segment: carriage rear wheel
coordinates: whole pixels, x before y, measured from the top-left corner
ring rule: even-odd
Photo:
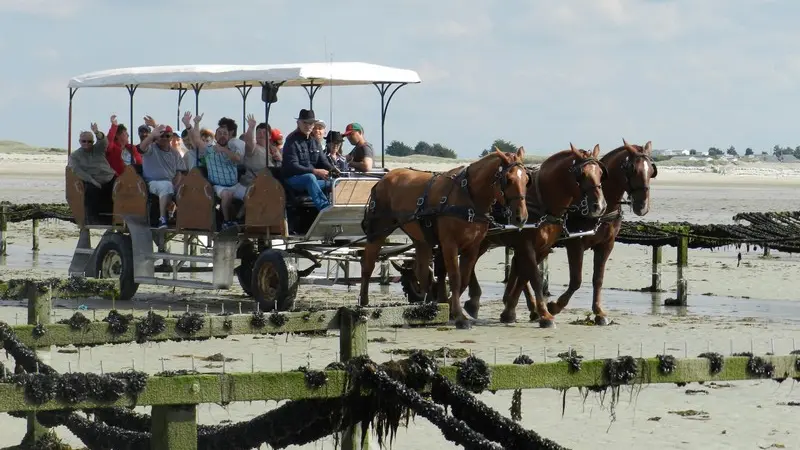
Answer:
[[[293,308],[298,289],[299,281],[297,269],[290,255],[284,251],[271,249],[266,249],[259,255],[252,267],[252,274],[251,285],[253,296],[259,305],[261,311],[267,312],[275,310],[287,311]]]
[[[135,294],[138,289],[139,284],[134,282],[133,256],[131,240],[129,236],[114,232],[104,234],[96,249],[96,269],[97,277],[103,279],[115,279],[119,280],[120,300],[130,300]]]

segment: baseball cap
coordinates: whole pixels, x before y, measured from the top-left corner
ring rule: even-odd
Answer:
[[[173,133],[173,128],[172,130],[171,126],[168,125],[164,128],[163,133]]]
[[[364,131],[362,126],[358,123],[349,123],[345,129],[344,133],[341,135],[346,136],[347,136],[353,132],[359,132],[363,133]]]
[[[138,132],[147,132],[149,133],[151,131],[149,126],[147,125],[140,125],[138,128]]]
[[[279,141],[283,139],[283,136],[280,130],[276,128],[272,128],[271,131],[270,136],[270,140],[271,142],[275,142]]]

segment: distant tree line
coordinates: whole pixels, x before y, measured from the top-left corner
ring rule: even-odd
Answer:
[[[772,154],[776,156],[787,155],[792,155],[799,159],[800,159],[800,146],[793,148],[788,146],[783,148],[779,145],[774,145]],[[739,153],[733,145],[724,150],[716,147],[710,147],[706,153],[710,156],[716,156],[729,155],[738,157]],[[749,147],[745,149],[744,155],[749,156],[754,155],[755,151]],[[692,148],[689,152],[690,155],[697,155],[698,151]],[[760,155],[768,155],[768,151],[762,151]]]
[[[400,141],[394,140],[386,147],[386,154],[399,157],[415,155],[424,155],[454,159],[457,158],[457,153],[453,150],[438,143],[431,144],[427,142],[423,141],[418,142],[414,147],[412,147]]]

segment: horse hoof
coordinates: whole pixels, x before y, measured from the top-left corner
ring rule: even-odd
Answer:
[[[530,322],[535,322],[539,320],[539,315],[537,312],[533,311],[534,312],[530,312],[529,318],[530,316]]]
[[[595,325],[600,326],[606,326],[608,325],[608,321],[606,317],[604,316],[600,316],[596,315],[594,319],[594,321]]]
[[[479,311],[479,307],[469,301],[467,301],[464,305],[464,309],[472,318],[477,319]]]
[[[511,323],[515,323],[516,321],[516,317],[515,313],[508,313],[505,311],[503,311],[500,316],[500,319],[501,323],[509,324]]]
[[[540,318],[539,323],[540,328],[555,328],[555,324],[554,320],[550,319],[541,319]]]
[[[471,328],[471,324],[469,320],[464,318],[455,321],[456,330],[457,329],[459,329],[466,330]]]
[[[558,314],[558,307],[556,302],[548,302],[547,305],[548,312],[553,315]]]

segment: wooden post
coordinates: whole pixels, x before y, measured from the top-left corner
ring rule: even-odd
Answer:
[[[7,256],[7,206],[3,205],[0,208],[0,256]]]
[[[339,311],[340,348],[341,362],[346,362],[355,357],[367,355],[367,323],[359,321],[358,316],[353,310],[346,308]],[[342,436],[341,446],[341,450],[367,450],[370,448],[369,441],[369,433],[360,443],[362,431],[360,425],[355,425],[345,430]]]
[[[28,325],[34,325],[41,324],[46,325],[51,323],[51,318],[50,314],[51,310],[52,292],[50,288],[43,292],[39,288],[36,282],[27,282],[25,288],[28,304]],[[27,431],[22,441],[22,446],[28,446],[32,448],[34,444],[48,432],[47,428],[43,426],[37,421],[35,412],[27,412]],[[45,347],[36,347],[33,351],[50,351],[50,346]]]
[[[504,274],[504,278],[502,282],[505,283],[507,282],[510,268],[510,264],[511,258],[513,254],[513,249],[510,247],[505,247],[505,257]]]
[[[546,257],[539,263],[539,267],[542,275],[542,291],[544,295],[548,296],[550,295],[549,286],[549,260],[548,256],[544,256]]]
[[[380,285],[390,285],[390,264],[388,260],[380,262]]]
[[[150,446],[151,450],[197,450],[197,418],[196,405],[168,405],[166,406],[153,406],[151,418],[151,435]]]
[[[688,266],[688,245],[689,239],[687,235],[683,235],[678,238],[677,255],[677,286],[676,301],[679,306],[686,306],[687,304],[688,284],[686,279],[684,278],[683,269]]]
[[[661,274],[662,252],[662,246],[653,246],[652,249],[653,250],[652,257],[652,280],[650,290],[652,292],[657,292],[661,291]]]
[[[770,248],[766,246],[764,246],[763,249],[763,257],[767,258],[770,257],[771,251],[770,253]]]
[[[39,219],[32,219],[32,251],[39,251]]]

